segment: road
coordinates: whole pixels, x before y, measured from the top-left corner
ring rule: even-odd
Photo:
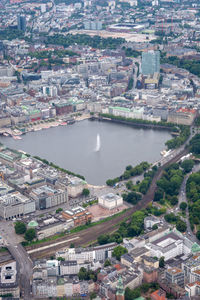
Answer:
[[[23,296],[23,299],[28,300],[32,299],[31,294],[31,287],[32,269],[33,267],[32,262],[28,254],[22,245],[20,244],[21,238],[15,234],[14,229],[12,222],[1,220],[0,223],[0,234],[6,242],[6,245],[9,251],[13,257],[17,262],[19,266],[20,274],[20,283]]]
[[[187,181],[189,177],[192,173],[196,173],[196,172],[200,171],[200,164],[196,164],[198,165],[195,165],[190,173],[185,176],[183,181],[181,187],[178,199],[179,200],[178,207],[179,207],[181,202],[187,202],[186,189],[186,187]],[[186,213],[186,217],[184,218],[187,225],[187,234],[188,238],[195,242],[199,244],[199,241],[196,237],[196,236],[193,232],[190,225],[189,218],[189,211],[187,206]]]
[[[50,256],[59,250],[60,246],[55,245],[55,243],[59,243],[61,241],[66,241],[66,245],[64,242],[62,247],[69,246],[70,243],[66,240],[73,239],[75,246],[79,246],[88,245],[92,243],[96,240],[99,235],[106,233],[110,233],[118,229],[119,223],[125,219],[123,218],[129,218],[135,211],[145,208],[153,200],[155,191],[157,187],[156,183],[160,178],[165,167],[170,164],[179,161],[181,157],[187,153],[187,150],[183,150],[183,151],[174,157],[170,158],[168,162],[161,167],[159,169],[153,179],[150,187],[147,193],[142,200],[138,202],[135,206],[129,209],[123,214],[116,217],[104,223],[99,224],[94,227],[91,227],[80,232],[73,234],[69,234],[56,240],[57,241],[51,241],[43,243],[42,246],[49,245],[48,250],[43,250],[33,253],[30,257],[38,258],[48,256]],[[34,245],[30,247],[26,247],[27,251],[41,247],[41,245]]]
[[[116,217],[108,221],[74,234],[69,234],[65,236],[54,241],[50,241],[42,244],[43,245],[35,245],[31,247],[26,247],[26,251],[20,244],[18,238],[14,232],[14,229],[12,224],[4,220],[0,221],[0,233],[5,240],[8,248],[10,252],[18,263],[20,268],[20,281],[23,292],[23,298],[26,300],[32,299],[31,294],[32,264],[32,262],[27,252],[33,249],[36,251],[32,251],[31,257],[36,258],[44,257],[48,257],[60,249],[62,243],[62,247],[69,246],[69,243],[74,242],[75,246],[79,246],[88,245],[92,243],[96,240],[99,235],[106,233],[110,233],[114,231],[119,227],[119,223],[125,219],[123,218],[128,218],[136,211],[145,208],[153,200],[155,192],[157,187],[156,183],[162,175],[163,171],[165,167],[172,163],[179,161],[181,157],[187,153],[187,150],[184,150],[184,145],[179,149],[173,151],[170,155],[166,157],[161,159],[160,164],[161,166],[156,174],[153,179],[149,189],[147,193],[138,204],[133,207],[129,209],[123,214]],[[38,247],[38,252],[36,250]]]

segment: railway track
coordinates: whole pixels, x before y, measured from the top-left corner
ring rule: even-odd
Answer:
[[[133,207],[129,209],[123,214],[116,217],[108,221],[73,234],[69,234],[63,237],[57,239],[53,241],[46,242],[41,245],[35,245],[26,247],[26,251],[29,252],[29,250],[38,249],[38,251],[30,254],[31,257],[35,259],[37,258],[48,257],[54,254],[60,249],[70,245],[73,242],[77,248],[77,246],[88,245],[96,240],[99,235],[112,232],[116,230],[121,222],[126,218],[128,218],[136,211],[147,207],[148,204],[153,201],[155,192],[157,187],[156,182],[161,178],[163,171],[167,166],[180,160],[181,157],[187,154],[188,150],[186,148],[165,164],[159,168],[152,181],[149,189],[147,193],[140,202],[139,202]],[[45,246],[49,246],[46,250],[41,248]],[[61,244],[55,245],[60,242],[64,242]]]

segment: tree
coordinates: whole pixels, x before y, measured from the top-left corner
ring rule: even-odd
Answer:
[[[104,267],[111,266],[111,263],[109,259],[106,259],[104,263]]]
[[[27,241],[31,241],[36,237],[36,233],[35,229],[31,228],[27,230],[25,234],[25,238]]]
[[[196,236],[200,241],[200,229],[198,232],[197,230]]]
[[[156,224],[155,223],[152,227],[153,230],[157,230],[158,229],[158,225]]]
[[[116,257],[117,260],[120,260],[122,255],[128,252],[127,249],[120,245],[116,247],[115,247],[112,254],[113,257]]]
[[[183,211],[185,211],[187,207],[187,203],[185,202],[181,202],[180,205],[180,209]]]
[[[57,260],[60,261],[64,261],[66,260],[62,257],[58,257]]]
[[[84,188],[82,192],[82,195],[86,197],[89,196],[90,192],[90,190],[86,188]]]
[[[173,206],[177,204],[178,204],[178,200],[177,196],[172,196],[170,200],[171,205],[173,205]]]
[[[164,257],[160,257],[159,262],[159,266],[160,268],[164,268],[165,264],[165,261]]]
[[[97,239],[99,244],[101,245],[109,243],[109,237],[110,239],[109,235],[105,234],[100,235]]]
[[[75,248],[75,247],[74,243],[71,243],[70,246],[70,248]]]
[[[56,211],[56,213],[58,213],[64,210],[62,208],[58,208]]]
[[[88,278],[87,270],[83,267],[81,267],[78,274],[79,280],[87,280]]]
[[[180,221],[179,219],[177,223],[176,224],[176,229],[181,232],[185,232],[187,228],[187,226],[185,222],[180,219]]]
[[[24,234],[26,231],[26,227],[25,223],[18,221],[15,223],[15,230],[16,234]]]
[[[192,169],[194,165],[194,161],[190,159],[191,160],[185,160],[181,163],[181,167],[184,169],[185,173],[187,173],[191,172]]]
[[[96,298],[97,294],[95,292],[91,292],[93,293],[90,293],[90,298],[91,300]]]

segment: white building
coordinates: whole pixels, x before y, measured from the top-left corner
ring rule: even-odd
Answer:
[[[186,293],[187,292],[189,297],[191,298],[192,297],[199,296],[200,298],[200,283],[199,281],[195,281],[197,282],[189,283],[185,286]]]
[[[112,250],[116,247],[117,243],[110,243],[108,244],[95,247],[83,248],[68,248],[62,251],[58,251],[56,254],[56,258],[61,257],[65,259],[67,261],[77,261],[78,264],[81,264],[85,262],[85,261],[90,262],[94,262],[94,260],[99,261],[103,261],[108,258],[112,258]]]
[[[77,197],[78,196],[82,193],[83,189],[87,187],[87,183],[83,180],[79,178],[74,178],[74,180],[73,178],[68,186],[68,195],[73,198]]]
[[[185,237],[183,237],[180,233],[176,232],[171,232],[167,234],[148,244],[147,245],[147,246],[150,250],[151,255],[160,258],[160,257],[164,257],[166,261],[180,255],[185,254],[189,254],[191,251],[192,245],[193,243]]]
[[[18,192],[13,192],[0,197],[0,216],[5,219],[11,219],[19,217],[25,214],[29,214],[35,211],[36,209],[35,205],[35,201],[32,200],[26,197]]]
[[[144,220],[144,225],[145,229],[152,228],[153,226],[153,225],[161,223],[159,222],[161,221],[157,218],[153,216],[147,216]]]
[[[105,208],[109,209],[113,209],[118,207],[122,205],[123,205],[123,198],[120,196],[116,195],[112,193],[108,193],[108,194],[100,196],[98,199],[98,204],[104,207]]]

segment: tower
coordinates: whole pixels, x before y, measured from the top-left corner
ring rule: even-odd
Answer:
[[[123,300],[125,299],[124,294],[124,289],[123,282],[121,277],[120,275],[116,288],[116,300]]]
[[[145,75],[153,75],[155,73],[159,73],[160,71],[160,52],[158,51],[154,51],[153,50],[146,52],[142,52],[142,74]]]
[[[24,16],[18,16],[17,20],[17,24],[18,30],[22,31],[26,31],[26,17]]]

